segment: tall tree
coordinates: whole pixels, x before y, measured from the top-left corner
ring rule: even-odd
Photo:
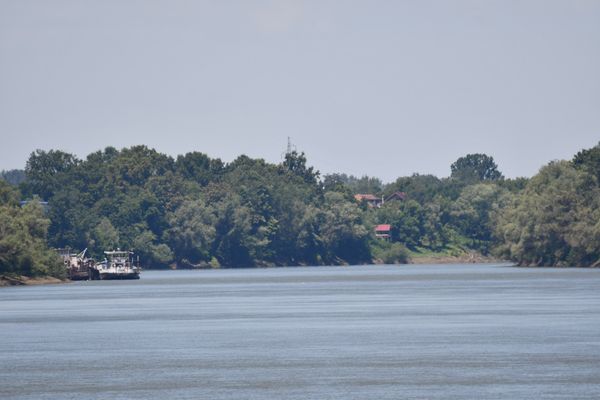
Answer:
[[[503,177],[492,157],[485,154],[478,153],[474,154],[469,154],[463,157],[461,157],[451,165],[451,177],[466,183],[472,183],[488,181],[496,181],[502,179]]]
[[[66,180],[60,178],[66,178],[65,174],[79,163],[79,160],[73,155],[62,151],[56,150],[45,151],[41,150],[37,150],[30,155],[26,165],[25,172],[28,179],[27,186],[30,195],[36,194],[44,199],[48,199],[58,190],[60,186],[68,184]]]
[[[595,147],[588,149],[582,150],[575,155],[572,161],[576,168],[584,170],[595,176],[598,182],[600,183],[600,142]]]
[[[307,160],[304,152],[300,153],[294,150],[285,154],[284,160],[281,166],[284,171],[288,171],[292,174],[300,177],[307,183],[312,185],[316,185],[318,181],[319,176],[319,172],[312,167],[307,167]]]

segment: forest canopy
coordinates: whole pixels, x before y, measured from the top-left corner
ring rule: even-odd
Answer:
[[[598,266],[600,261],[600,145],[580,152],[570,161],[555,161],[545,166],[532,178],[505,179],[493,158],[484,154],[467,154],[451,165],[448,179],[416,174],[385,184],[375,177],[332,174],[323,176],[309,165],[305,153],[289,151],[281,163],[275,164],[242,155],[228,164],[200,152],[191,152],[174,158],[142,145],[119,150],[111,147],[89,154],[84,160],[60,150],[37,150],[29,157],[24,170],[3,171],[0,176],[0,273],[49,274],[59,275],[51,248],[88,249],[90,254],[99,257],[104,250],[119,248],[136,251],[146,268],[248,267],[278,265],[309,265],[382,262],[407,262],[411,257],[433,253],[456,254],[475,252],[514,261],[523,265]],[[383,234],[378,230],[383,226],[390,229]],[[46,207],[40,206],[40,200],[48,202]]]

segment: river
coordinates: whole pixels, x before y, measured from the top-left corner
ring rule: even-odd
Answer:
[[[192,271],[145,271],[140,281],[99,281],[30,287],[15,287],[0,289],[0,398],[5,399],[322,399],[600,399],[600,269],[530,269],[488,264],[484,265],[427,265],[283,268]]]

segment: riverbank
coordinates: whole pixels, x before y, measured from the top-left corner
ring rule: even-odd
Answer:
[[[497,263],[506,262],[506,260],[496,259],[498,258],[489,257],[476,253],[471,253],[459,256],[439,255],[426,255],[418,257],[412,257],[409,264],[464,264]]]
[[[421,251],[423,252],[413,251],[409,253],[410,260],[409,261],[410,264],[464,264],[487,263],[495,263],[508,262],[503,260],[489,256],[487,256],[475,251],[467,251],[460,249],[450,249],[447,251],[441,252]]]
[[[57,278],[51,277],[29,277],[20,275],[14,276],[0,275],[0,287],[15,286],[33,285],[54,284],[64,283],[71,282],[68,280],[62,280]]]

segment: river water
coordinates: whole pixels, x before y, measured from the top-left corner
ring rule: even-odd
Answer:
[[[411,265],[401,266],[318,267],[199,271],[145,271],[140,281],[99,281],[43,286],[0,289],[0,398],[7,399],[464,399],[600,399],[600,269],[526,269],[500,265]]]

